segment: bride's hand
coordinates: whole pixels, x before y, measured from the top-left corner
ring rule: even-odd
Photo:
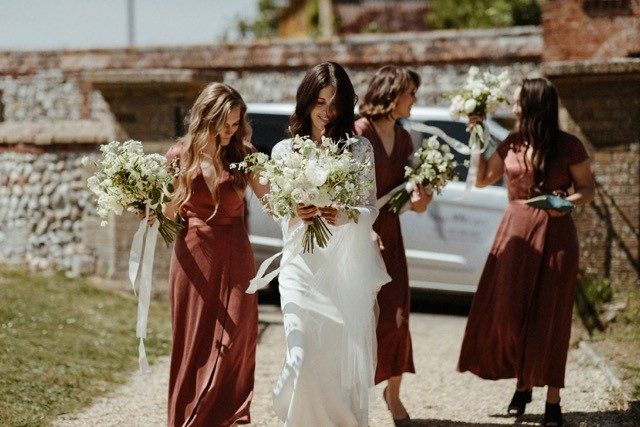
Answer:
[[[330,224],[336,226],[337,222],[339,211],[338,209],[334,207],[328,206],[329,207],[325,207],[319,208],[320,215]]]
[[[380,249],[378,250],[383,251],[385,248],[383,244],[382,240],[378,233],[374,232],[376,231],[371,231],[371,236],[372,240],[376,246]]]
[[[296,216],[300,218],[304,223],[309,224],[312,218],[318,214],[318,208],[312,205],[306,206],[300,204],[296,208]]]

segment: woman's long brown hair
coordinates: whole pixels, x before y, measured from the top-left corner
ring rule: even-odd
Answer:
[[[557,158],[559,129],[558,104],[558,94],[556,88],[549,80],[541,78],[525,79],[522,84],[520,93],[521,115],[519,127],[520,140],[525,144],[526,148],[531,147],[532,151],[531,163],[534,173],[534,185],[533,192],[540,193],[546,181],[548,165]]]
[[[297,90],[295,110],[290,120],[290,130],[291,136],[299,135],[304,136],[311,136],[311,110],[316,104],[320,91],[327,86],[335,87],[335,94],[332,101],[336,109],[335,117],[327,125],[325,136],[337,141],[345,138],[346,134],[352,135],[355,117],[354,110],[357,100],[353,86],[344,68],[337,63],[328,61],[317,65],[308,71]]]
[[[250,130],[245,118],[247,107],[239,93],[231,87],[222,83],[210,83],[201,93],[191,108],[188,132],[182,139],[182,147],[180,159],[180,172],[173,198],[173,203],[179,213],[191,197],[193,181],[201,172],[200,164],[204,156],[210,157],[214,168],[213,182],[209,183],[215,208],[214,215],[219,203],[219,183],[224,170],[228,170],[233,178],[232,184],[236,190],[243,191],[247,184],[246,175],[236,169],[229,169],[229,164],[242,161],[250,150],[243,144],[249,134]],[[235,107],[240,107],[240,121],[238,129],[227,146],[221,146],[219,135],[226,123],[230,110]]]

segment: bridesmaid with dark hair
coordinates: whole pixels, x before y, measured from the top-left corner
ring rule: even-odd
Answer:
[[[212,83],[203,90],[193,106],[187,135],[165,155],[169,161],[177,160],[181,169],[175,184],[176,189],[165,213],[170,219],[178,216],[184,220],[185,229],[176,240],[170,266],[170,295],[173,336],[169,382],[168,426],[197,426],[226,427],[250,422],[250,404],[253,396],[255,356],[257,341],[257,296],[244,293],[255,272],[253,256],[245,224],[244,192],[248,184],[259,197],[266,192],[266,187],[260,185],[255,178],[229,168],[230,163],[241,161],[252,149],[246,141],[249,129],[245,120],[246,106],[237,90],[221,83]]]
[[[517,131],[509,136],[487,161],[481,156],[477,186],[482,187],[492,184],[504,175],[507,183],[509,203],[488,258],[470,310],[458,365],[459,372],[469,371],[485,379],[517,378],[516,390],[508,407],[508,413],[518,416],[523,414],[527,403],[531,402],[532,388],[547,386],[544,426],[560,426],[563,422],[560,404],[560,388],[564,387],[565,366],[567,357],[579,255],[576,230],[570,213],[538,209],[525,204],[524,200],[543,194],[559,195],[576,205],[585,205],[594,198],[594,184],[588,155],[579,139],[559,129],[557,90],[547,79],[526,79],[514,92],[513,112],[518,120]],[[483,119],[474,117],[472,123]]]
[[[410,425],[410,418],[400,399],[400,386],[403,373],[415,373],[409,327],[410,292],[406,258],[398,213],[394,213],[382,208],[373,226],[375,239],[379,245],[387,271],[392,280],[378,292],[379,317],[377,331],[378,350],[377,355],[376,383],[387,381],[383,396],[396,425]],[[364,136],[371,142],[374,152],[376,175],[377,197],[380,198],[404,182],[405,167],[409,165],[413,147],[410,134],[395,121],[400,118],[408,118],[412,107],[416,100],[415,94],[420,83],[420,76],[414,71],[395,66],[385,66],[378,70],[371,80],[359,107],[360,118],[355,124],[355,133]],[[432,197],[419,187],[412,196],[409,208],[416,212],[424,212]]]

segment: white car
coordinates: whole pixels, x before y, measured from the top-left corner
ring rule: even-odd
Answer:
[[[501,184],[479,189],[474,187],[465,195],[466,168],[459,169],[460,182],[449,182],[441,194],[435,196],[425,213],[419,214],[408,212],[400,216],[409,271],[410,287],[462,294],[474,293],[498,226],[507,204],[507,191]],[[287,136],[288,120],[295,107],[291,104],[248,104],[248,115],[252,129],[252,142],[258,150],[270,154],[273,145]],[[281,231],[279,225],[262,211],[259,202],[254,195],[249,201],[249,237],[252,244],[257,264],[282,249]],[[420,123],[438,127],[454,138],[466,142],[469,136],[465,129],[465,122],[452,120],[446,108],[426,107],[413,107],[410,119],[401,123],[410,131],[415,147],[428,135],[414,129],[411,124]],[[508,135],[508,131],[489,118],[486,123],[491,137],[501,141]],[[466,158],[452,150],[460,164]]]

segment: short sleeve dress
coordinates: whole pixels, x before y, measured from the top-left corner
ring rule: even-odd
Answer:
[[[570,214],[559,217],[550,217],[545,211],[528,206],[522,201],[534,196],[532,190],[534,181],[532,167],[525,160],[525,149],[517,134],[511,134],[496,151],[503,160],[509,198],[509,203],[487,260],[470,310],[458,365],[459,372],[469,371],[485,379],[517,378],[519,389],[541,386],[564,387],[565,368],[571,328],[571,322],[579,255],[578,241],[575,226]],[[560,132],[557,142],[558,150],[556,158],[549,164],[543,193],[551,193],[557,190],[566,191],[573,185],[570,167],[588,159],[588,155],[580,140],[568,133]]]

